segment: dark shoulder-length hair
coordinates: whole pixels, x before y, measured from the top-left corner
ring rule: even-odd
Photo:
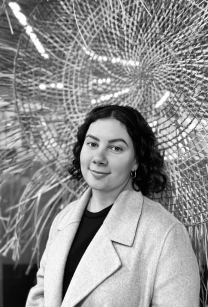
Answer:
[[[132,186],[135,191],[141,191],[143,195],[148,195],[161,192],[165,189],[167,178],[164,169],[164,156],[158,148],[157,140],[151,128],[141,114],[135,109],[129,106],[111,105],[105,105],[96,107],[89,112],[83,124],[79,127],[77,135],[77,141],[74,146],[73,151],[74,158],[73,165],[69,171],[72,177],[70,178],[80,180],[82,176],[80,165],[80,153],[90,124],[100,119],[111,118],[118,120],[126,127],[128,133],[132,140],[138,165],[135,178],[132,178]]]

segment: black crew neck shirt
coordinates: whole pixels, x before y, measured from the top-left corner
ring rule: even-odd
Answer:
[[[95,235],[101,226],[104,220],[112,207],[112,205],[98,212],[91,212],[86,209],[85,210],[81,220],[76,234],[69,252],[66,263],[65,268],[63,282],[63,290],[62,297],[63,299],[76,269],[85,251]]]

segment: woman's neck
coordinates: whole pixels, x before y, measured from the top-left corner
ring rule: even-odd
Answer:
[[[120,187],[116,190],[110,191],[104,191],[96,190],[92,189],[92,195],[87,207],[89,211],[94,212],[98,212],[113,204],[123,189],[128,185],[129,181],[129,180],[122,186],[124,187]]]
[[[87,209],[92,212],[98,212],[104,209],[113,204],[116,199],[118,195],[109,195],[109,192],[107,195],[103,193],[98,193],[98,191],[92,191],[92,196],[89,201]]]

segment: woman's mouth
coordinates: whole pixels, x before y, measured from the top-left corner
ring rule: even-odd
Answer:
[[[96,171],[94,170],[90,170],[93,172],[97,174],[101,174],[106,175],[110,173]]]
[[[93,170],[90,169],[90,170],[92,174],[95,178],[102,178],[110,174],[111,173],[101,172]]]

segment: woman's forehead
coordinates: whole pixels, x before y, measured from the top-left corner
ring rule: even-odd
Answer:
[[[109,139],[122,137],[128,139],[126,140],[131,140],[131,139],[124,124],[117,120],[113,118],[107,118],[105,119],[99,119],[91,124],[88,129],[86,136],[89,134],[92,134],[97,137],[104,138],[109,138]]]

